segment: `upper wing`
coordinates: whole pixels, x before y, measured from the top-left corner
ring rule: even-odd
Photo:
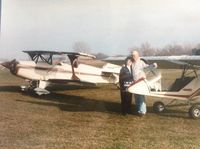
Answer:
[[[200,67],[200,56],[194,56],[185,55],[181,56],[154,56],[140,57],[149,63],[157,63],[159,69],[180,69],[184,67],[186,65],[190,65],[194,67]],[[104,60],[106,61],[117,64],[123,64],[126,57],[110,57]]]
[[[22,51],[26,53],[31,57],[32,61],[35,61],[37,63],[39,59],[40,59],[45,62],[49,64],[52,64],[52,59],[53,55],[68,55],[68,57],[72,60],[73,60],[78,57],[81,56],[93,58],[97,58],[93,55],[87,54],[86,53],[74,52],[65,52],[49,51]]]
[[[200,56],[194,56],[185,55],[181,56],[156,56],[142,57],[146,60],[151,63],[155,63],[154,62],[158,64],[158,68],[163,69],[180,69],[184,67],[185,65],[189,65],[195,67],[200,67]]]

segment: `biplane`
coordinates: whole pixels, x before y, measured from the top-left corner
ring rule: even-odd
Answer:
[[[135,94],[139,94],[147,96],[157,97],[161,99],[168,99],[169,102],[165,104],[161,101],[158,101],[154,102],[153,106],[153,110],[156,112],[161,112],[165,111],[166,107],[172,104],[177,100],[180,100],[186,102],[190,107],[188,111],[190,117],[195,118],[200,118],[200,108],[196,103],[195,105],[193,101],[200,99],[200,77],[198,73],[198,71],[200,68],[200,56],[196,56],[190,55],[192,56],[183,55],[185,56],[158,56],[140,57],[146,62],[151,63],[156,62],[158,65],[158,69],[182,69],[182,73],[180,77],[175,79],[171,86],[167,89],[168,90],[162,88],[161,80],[163,79],[161,73],[156,69],[151,67],[146,70],[147,72],[151,74],[150,77],[145,78],[141,78],[137,81],[133,83],[129,86],[128,91]],[[119,64],[123,63],[125,57],[110,57],[104,60],[112,63]]]
[[[32,90],[39,95],[45,94],[49,94],[50,92],[44,88],[48,87],[47,86],[53,83],[66,83],[71,82],[92,84],[103,83],[118,83],[118,76],[121,66],[116,65],[108,63],[100,67],[93,66],[89,64],[82,63],[78,60],[81,58],[85,58],[94,59],[95,56],[83,53],[71,52],[67,52],[45,51],[22,51],[29,55],[31,60],[27,61],[20,61],[14,60],[6,62],[2,62],[1,65],[9,69],[12,74],[22,78],[29,81],[29,86],[21,86],[22,91],[28,91]]]

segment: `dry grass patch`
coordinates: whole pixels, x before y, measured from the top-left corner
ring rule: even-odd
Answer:
[[[148,108],[148,113],[145,117],[141,118],[135,115],[124,116],[120,115],[120,99],[119,92],[114,85],[102,85],[95,87],[87,87],[71,85],[64,88],[64,90],[57,90],[51,94],[46,96],[35,96],[20,93],[18,85],[22,84],[22,80],[16,78],[10,75],[6,72],[0,72],[0,148],[10,149],[17,148],[24,149],[29,148],[40,149],[47,148],[51,149],[74,148],[109,148],[123,148],[158,149],[162,148],[171,149],[184,149],[191,148],[198,149],[200,145],[199,133],[200,131],[200,121],[190,119],[187,114],[188,106],[176,107],[170,107],[165,113],[158,115],[152,112],[152,104],[154,100],[151,98],[147,98]]]

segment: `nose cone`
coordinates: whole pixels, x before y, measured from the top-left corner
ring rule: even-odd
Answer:
[[[17,67],[18,62],[14,59],[14,60],[6,62],[1,63],[1,65],[5,67],[10,70],[10,71],[12,74],[16,74],[18,70]]]

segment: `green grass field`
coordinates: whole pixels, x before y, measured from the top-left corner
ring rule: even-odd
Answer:
[[[188,117],[188,106],[174,106],[167,109],[165,113],[159,114],[155,114],[152,110],[152,103],[159,99],[146,98],[148,108],[148,112],[146,116],[141,118],[133,114],[133,115],[124,116],[120,115],[120,101],[119,90],[113,85],[100,85],[96,87],[87,87],[72,85],[59,87],[55,87],[55,91],[49,95],[43,96],[38,96],[21,93],[19,86],[25,83],[24,81],[11,75],[6,71],[2,71],[0,74],[0,148],[5,149],[62,149],[66,148],[73,149],[77,149],[81,148],[90,149],[102,148],[109,149],[173,149],[200,149],[200,120],[194,120]],[[163,80],[163,83],[167,84],[177,76],[177,71],[171,71],[169,76],[169,71],[167,71],[165,76],[169,81]]]

